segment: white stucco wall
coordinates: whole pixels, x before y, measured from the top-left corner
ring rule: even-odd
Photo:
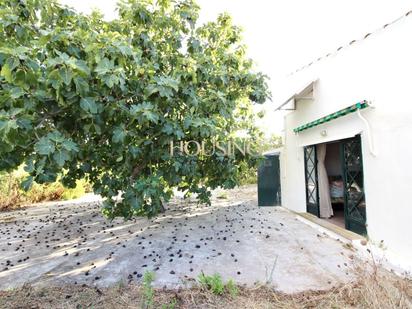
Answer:
[[[318,79],[314,87],[314,101],[298,101],[296,111],[291,112],[285,116],[284,151],[281,157],[282,193],[282,202],[283,206],[299,212],[306,212],[303,150],[302,146],[340,139],[361,133],[362,141],[368,236],[376,244],[382,240],[388,251],[403,267],[412,269],[412,88],[412,15],[361,42],[342,50],[334,55],[290,77],[286,82],[288,89],[292,84],[299,88],[306,82]],[[365,99],[372,102],[375,107],[366,109],[361,112],[369,120],[377,157],[372,156],[369,150],[369,143],[364,124],[355,113],[340,118],[319,126],[304,131],[296,135],[292,132],[295,127],[324,116]],[[327,131],[326,137],[321,136],[322,129]]]

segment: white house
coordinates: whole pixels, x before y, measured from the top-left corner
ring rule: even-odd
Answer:
[[[371,242],[383,246],[396,263],[407,269],[412,269],[412,13],[410,12],[392,23],[342,47],[293,73],[280,88],[289,90],[285,99],[278,102],[278,110],[286,110],[284,133],[284,148],[281,155],[281,176],[282,206],[300,213],[308,212],[354,232],[366,235]]]

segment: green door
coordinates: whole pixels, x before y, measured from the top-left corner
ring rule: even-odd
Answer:
[[[269,155],[266,155],[264,160],[258,169],[258,206],[277,206],[281,205],[281,196],[280,177],[280,173],[279,154],[273,154]]]
[[[307,212],[312,214],[318,217],[320,216],[319,205],[318,179],[317,164],[317,156],[316,145],[312,145],[304,147],[305,176],[306,186],[306,198]]]
[[[365,235],[367,234],[366,223],[366,210],[364,186],[364,179],[362,157],[361,137],[358,135],[353,138],[343,140],[341,144],[341,150],[343,170],[345,219],[345,225],[347,229],[357,233]]]

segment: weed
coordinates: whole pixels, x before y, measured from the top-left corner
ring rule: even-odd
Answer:
[[[160,307],[163,309],[174,309],[176,306],[177,302],[176,298],[174,298],[169,302],[171,303],[166,304],[164,304]]]
[[[233,298],[237,296],[239,292],[239,291],[233,279],[230,279],[226,284],[226,289]]]
[[[203,287],[208,290],[212,291],[213,294],[220,295],[224,293],[225,286],[220,275],[216,273],[212,276],[206,275],[203,272],[199,275],[198,280],[202,287]]]
[[[278,256],[277,254],[273,264],[269,274],[268,276],[268,269],[266,266],[266,284],[271,284],[273,280],[273,276],[275,268],[277,263],[278,257]]]
[[[154,290],[152,286],[152,282],[153,282],[155,277],[154,273],[150,271],[146,271],[144,274],[143,278],[143,282],[142,287],[143,285],[143,296],[144,298],[143,303],[143,307],[146,308],[151,308],[153,307],[154,295]]]
[[[124,288],[125,288],[125,282],[123,280],[119,280],[115,286],[116,289],[120,291],[121,290]]]
[[[222,295],[225,291],[225,290],[233,297],[234,297],[238,294],[238,290],[236,285],[234,281],[231,279],[225,284],[222,279],[220,275],[216,273],[212,276],[206,275],[203,272],[199,275],[198,280],[200,284],[204,289],[209,290],[214,294],[217,295]]]

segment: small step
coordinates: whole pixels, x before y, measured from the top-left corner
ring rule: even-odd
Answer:
[[[366,238],[365,237],[361,235],[345,229],[329,222],[323,219],[317,217],[309,213],[305,212],[303,213],[295,212],[295,214],[300,216],[307,220],[320,226],[331,231],[336,234],[341,236],[351,241],[358,240],[366,240]]]

